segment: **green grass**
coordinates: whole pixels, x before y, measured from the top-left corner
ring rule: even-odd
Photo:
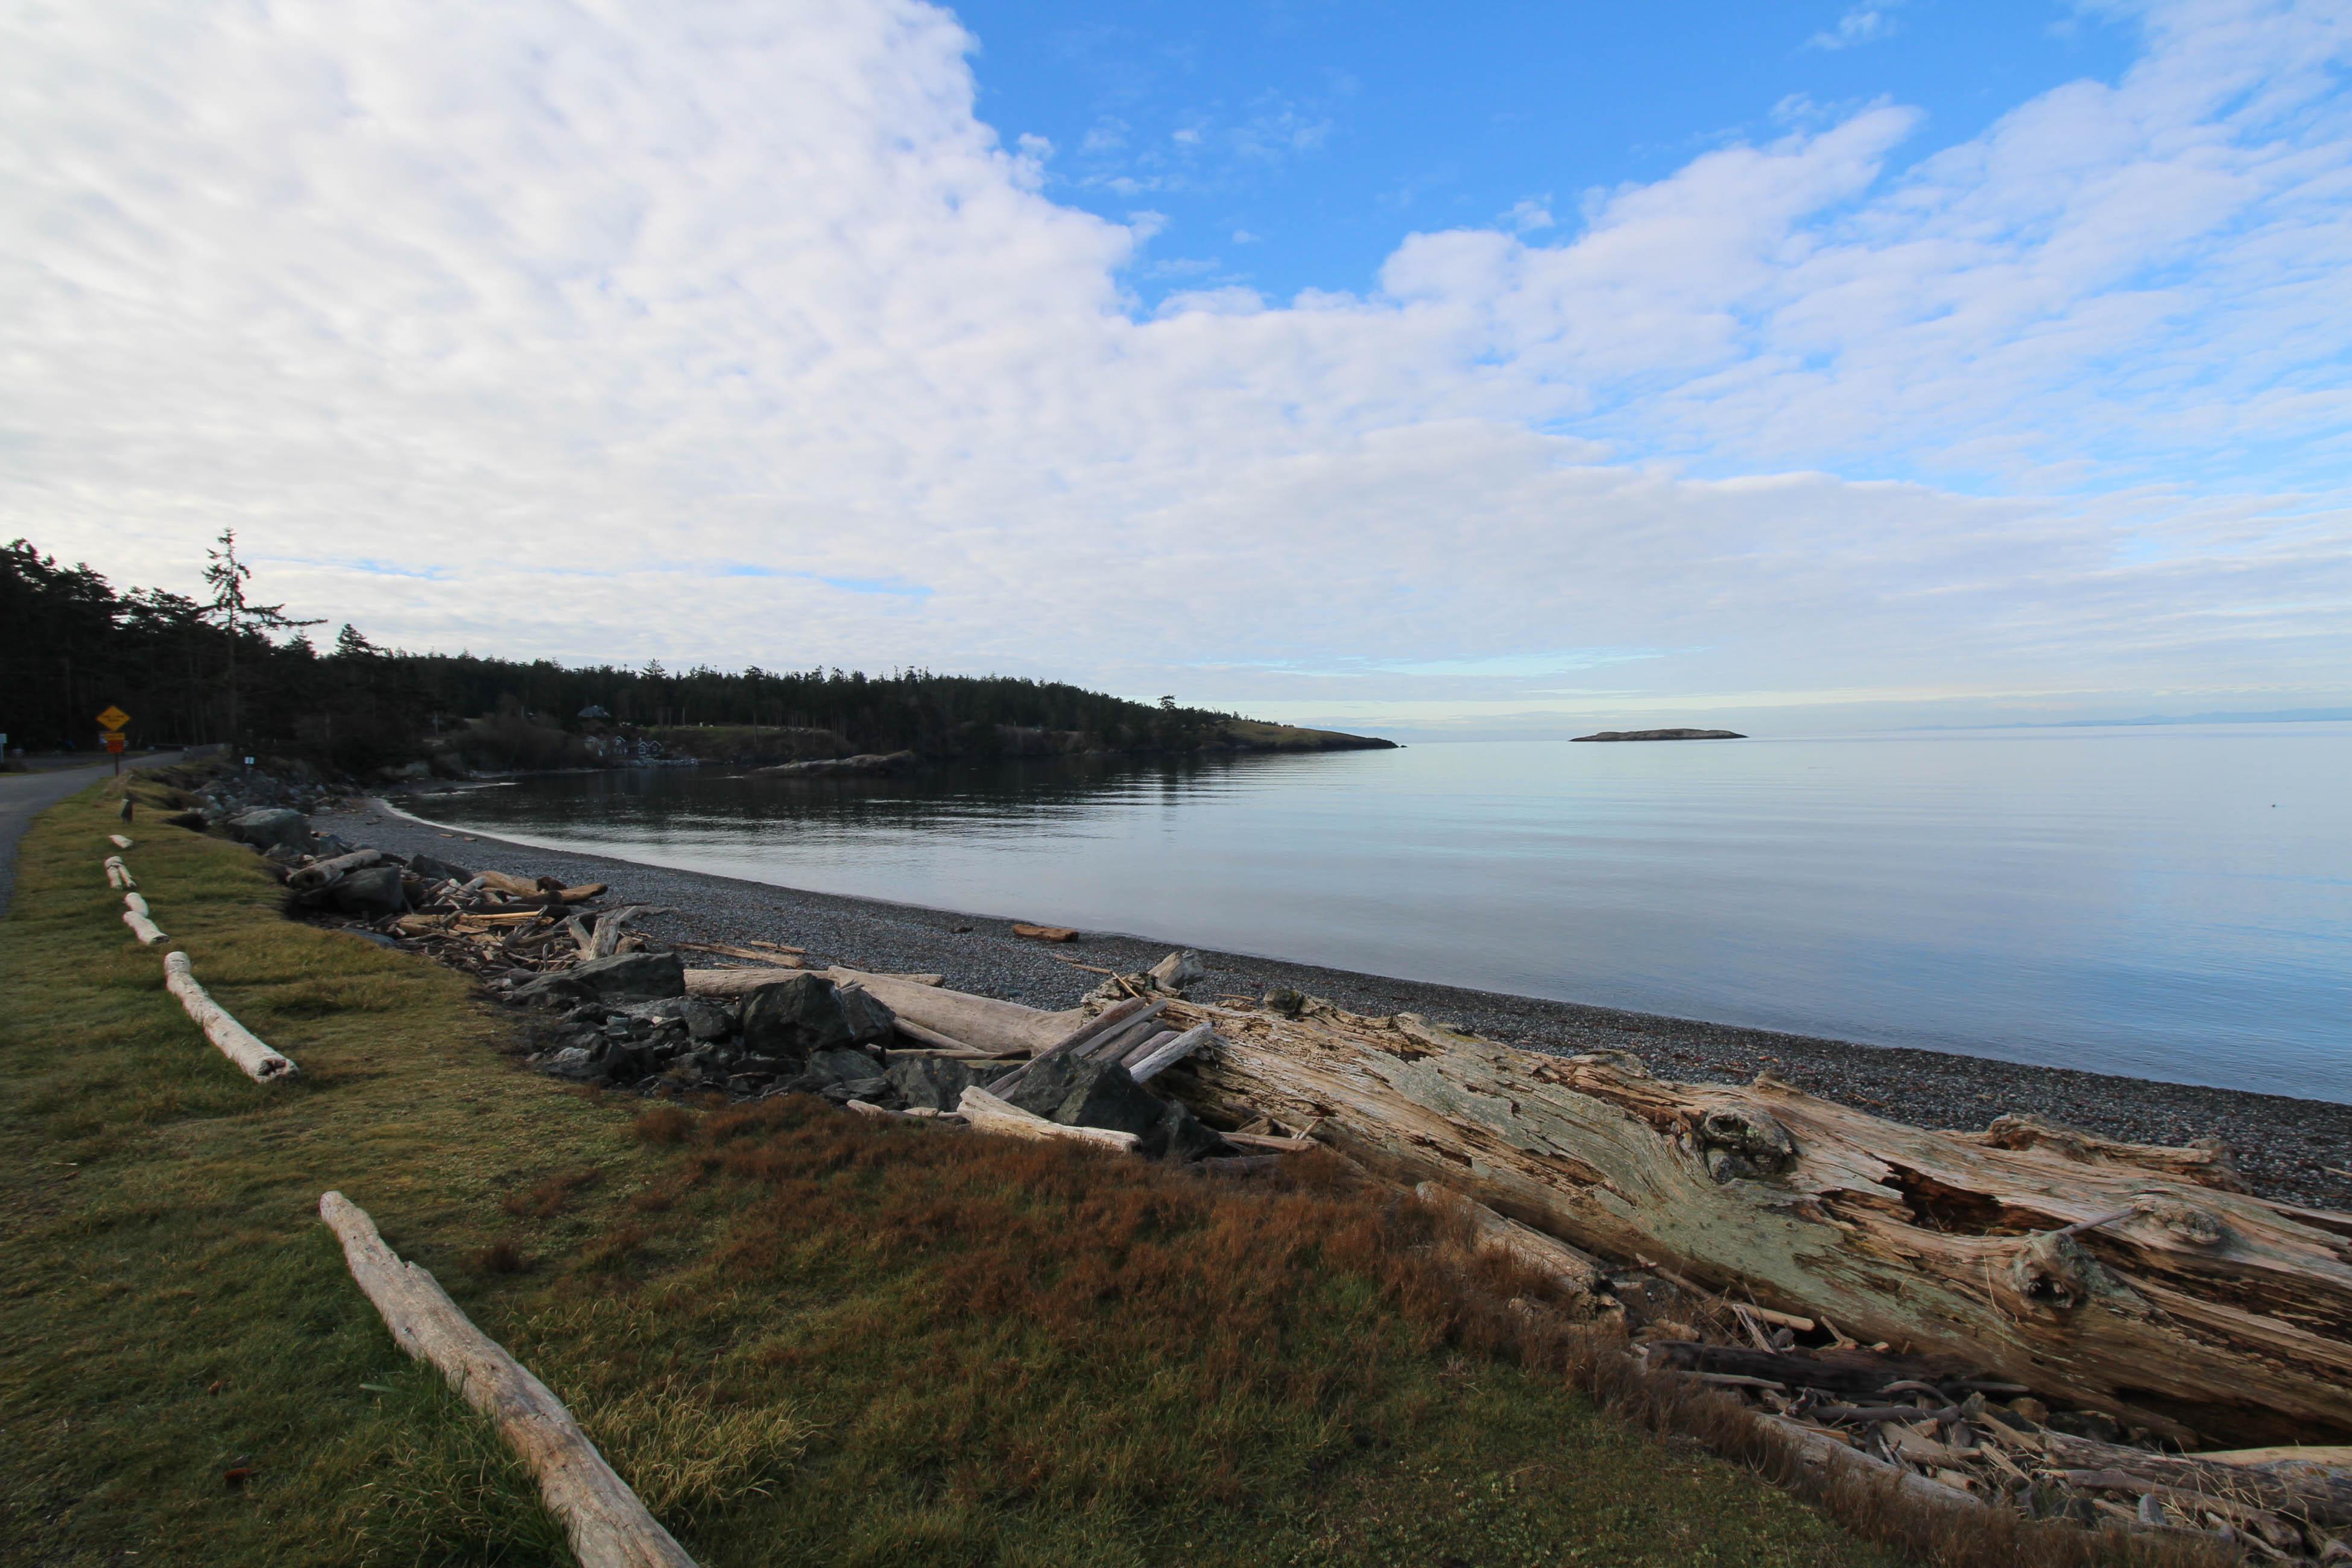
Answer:
[[[1134,1162],[846,1116],[803,1100],[712,1112],[575,1092],[519,1069],[500,1049],[516,1029],[455,973],[278,917],[276,890],[248,851],[142,820],[128,859],[156,914],[218,1000],[303,1068],[296,1082],[255,1087],[209,1047],[162,988],[160,956],[131,942],[100,869],[113,804],[94,792],[51,812],[25,837],[15,909],[0,931],[0,1559],[28,1563],[559,1562],[562,1542],[486,1426],[394,1349],[314,1214],[319,1193],[339,1187],[561,1395],[647,1502],[704,1563],[1728,1563],[1836,1568],[1886,1560],[1750,1474],[1606,1415],[1515,1352],[1510,1316],[1461,1280],[1427,1212],[1356,1190],[1335,1162],[1274,1188],[1232,1187]]]

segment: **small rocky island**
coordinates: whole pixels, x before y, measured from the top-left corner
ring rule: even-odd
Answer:
[[[1572,739],[1578,742],[1632,742],[1747,739],[1742,733],[1723,730],[1676,728],[1625,731],[1601,731]]]

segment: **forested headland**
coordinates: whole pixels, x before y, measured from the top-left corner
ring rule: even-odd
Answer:
[[[909,750],[929,758],[971,758],[1091,750],[1315,749],[1387,742],[1264,724],[1164,699],[1154,706],[1048,680],[899,670],[880,676],[827,667],[792,670],[591,667],[381,647],[348,622],[329,635],[324,623],[256,598],[231,535],[210,551],[204,600],[154,588],[119,588],[86,564],[62,565],[21,538],[0,552],[0,730],[14,746],[37,751],[96,744],[95,714],[112,704],[132,715],[127,732],[134,748],[223,742],[359,773],[429,759],[494,767],[548,767],[662,753],[766,759]]]

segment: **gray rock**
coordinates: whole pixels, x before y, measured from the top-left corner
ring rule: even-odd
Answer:
[[[712,998],[689,996],[682,1020],[688,1035],[697,1041],[707,1041],[723,1038],[735,1032],[739,1022],[736,1010],[732,1005]]]
[[[891,1087],[908,1107],[951,1110],[959,1104],[963,1089],[978,1081],[968,1064],[950,1058],[921,1057],[902,1057],[889,1062],[887,1073]]]
[[[588,1049],[578,1047],[569,1047],[558,1051],[544,1067],[544,1070],[553,1076],[584,1079],[596,1070]]]
[[[838,1081],[858,1082],[887,1078],[887,1068],[883,1061],[865,1052],[852,1049],[837,1049],[814,1053],[807,1061],[808,1072],[821,1072]]]
[[[284,808],[266,808],[247,811],[230,819],[227,825],[230,837],[265,851],[281,845],[307,852],[311,839],[309,819],[300,812]]]
[[[855,1041],[860,1044],[873,1044],[887,1040],[893,1037],[894,1016],[889,1008],[860,985],[852,984],[835,986],[835,994]]]
[[[1221,1142],[1181,1104],[1164,1102],[1134,1080],[1124,1067],[1115,1063],[1080,1061],[1066,1056],[1048,1059],[1033,1068],[1010,1097],[1011,1103],[1061,1124],[1105,1128],[1136,1134],[1141,1140],[1138,1150],[1148,1156],[1190,1158],[1221,1145]]]
[[[880,1060],[859,1050],[843,1047],[812,1052],[803,1068],[782,1086],[789,1091],[824,1094],[837,1100],[866,1096],[862,1093],[835,1092],[846,1085],[872,1086],[873,1094],[887,1094],[888,1088],[885,1066]]]
[[[803,973],[752,992],[742,1005],[741,1027],[746,1047],[769,1055],[802,1057],[887,1037],[891,1030],[888,1010],[861,989],[837,988],[824,976]]]
[[[332,908],[345,914],[370,919],[400,913],[408,906],[398,867],[382,866],[349,872],[324,889],[324,897]]]
[[[684,968],[677,955],[634,952],[585,962],[570,970],[542,975],[515,989],[517,998],[543,1001],[551,1005],[567,1005],[593,1000],[615,1005],[685,994]]]
[[[1192,986],[1200,984],[1207,978],[1208,973],[1198,953],[1189,949],[1169,954],[1148,971],[1154,986],[1161,992],[1181,995]]]
[[[415,875],[431,880],[451,880],[462,883],[471,880],[474,873],[454,864],[427,854],[418,854],[410,858],[409,868]]]
[[[1160,1123],[1143,1138],[1142,1151],[1153,1156],[1185,1163],[1229,1152],[1231,1147],[1215,1131],[1199,1121],[1187,1105],[1171,1100]]]
[[[629,1003],[616,1009],[623,1016],[652,1025],[684,1021],[692,998],[683,995],[659,997],[649,1001]]]

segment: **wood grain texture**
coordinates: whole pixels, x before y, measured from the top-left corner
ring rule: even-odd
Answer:
[[[2352,1215],[2295,1208],[2245,1194],[2216,1151],[2144,1149],[2007,1120],[1983,1134],[1918,1130],[1801,1093],[1768,1078],[1745,1087],[1662,1082],[1619,1060],[1528,1053],[1434,1026],[1412,1016],[1362,1018],[1318,1002],[1297,1018],[1180,1003],[1170,1016],[1217,1026],[1217,1047],[1196,1057],[1178,1089],[1217,1122],[1271,1113],[1294,1125],[1325,1117],[1316,1137],[1405,1180],[1440,1182],[1538,1230],[1611,1258],[1648,1258],[1712,1290],[1740,1284],[1768,1307],[1829,1317],[1857,1337],[1965,1358],[1996,1374],[2181,1439],[2259,1444],[2352,1434]]]

